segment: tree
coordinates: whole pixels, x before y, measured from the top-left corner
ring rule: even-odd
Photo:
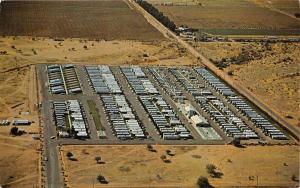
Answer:
[[[223,174],[223,173],[218,170],[217,172],[217,167],[216,166],[212,164],[208,164],[206,167],[207,171],[211,176],[211,177],[215,178],[219,178],[224,175]]]
[[[172,154],[172,151],[168,149],[169,150],[166,150],[167,155],[172,156],[174,156],[174,154]]]
[[[101,160],[101,157],[100,156],[96,156],[95,159],[97,162],[98,164]]]
[[[166,159],[166,155],[161,155],[160,159],[161,158],[164,162]]]
[[[12,127],[10,131],[10,134],[13,135],[18,135],[18,128],[16,127]]]
[[[206,167],[208,173],[210,174],[214,174],[216,169],[216,166],[212,164],[208,164]]]
[[[100,175],[98,175],[97,178],[98,182],[103,184],[107,184],[108,182],[105,178],[104,176]]]
[[[145,1],[141,0],[137,0],[136,2],[145,10],[158,20],[161,23],[172,31],[174,32],[176,28],[176,26],[174,22],[173,22],[166,16],[151,4]]]
[[[73,155],[70,151],[69,152],[68,151],[66,155],[70,160],[70,158],[74,156]]]
[[[238,138],[234,138],[232,142],[234,146],[239,147],[241,146],[241,140]]]
[[[153,146],[149,144],[147,144],[147,148],[149,151],[153,150]]]
[[[298,180],[295,174],[293,174],[291,179],[293,180],[291,181],[296,181],[297,183]]]
[[[211,187],[208,181],[208,179],[209,178],[205,177],[202,176],[198,178],[197,183],[198,187],[201,188],[207,188]]]

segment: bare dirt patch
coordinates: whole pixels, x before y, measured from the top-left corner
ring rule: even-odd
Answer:
[[[298,168],[299,150],[298,146],[256,146],[245,148],[236,148],[232,146],[153,146],[158,152],[151,152],[147,150],[146,146],[62,146],[63,161],[68,175],[68,180],[71,187],[88,187],[95,183],[95,187],[148,187],[149,185],[160,187],[195,187],[197,178],[201,176],[207,176],[212,185],[217,186],[256,186],[256,181],[248,179],[250,176],[259,177],[259,186],[294,186],[298,183],[291,180],[293,174],[298,176],[299,172]],[[214,164],[224,175],[220,178],[212,178],[206,173],[206,164]],[[108,180],[109,184],[103,185],[97,182],[96,178],[100,173]],[[162,161],[161,155],[166,155],[167,148],[171,150],[174,156],[166,156],[171,161],[167,163]],[[66,155],[69,151],[73,153],[77,161],[67,160]],[[95,156],[100,156],[105,163],[96,165]],[[89,154],[81,153],[84,148]]]
[[[46,64],[57,63],[90,64],[126,65],[130,64],[149,65],[191,65],[196,64],[197,61],[183,49],[178,45],[171,42],[164,41],[158,42],[118,41],[101,41],[78,39],[66,39],[62,41],[56,41],[51,39],[43,38],[19,37],[6,37],[0,39],[0,45],[7,53],[7,55],[0,55],[1,64],[0,71],[6,71],[33,64],[48,63]],[[29,54],[25,56],[24,54]]]
[[[5,186],[5,185],[12,188],[27,187],[25,188],[35,187],[39,187],[39,175],[38,171],[39,165],[39,154],[37,150],[39,145],[38,141],[32,140],[31,135],[27,134],[17,137],[13,137],[9,135],[9,131],[11,127],[0,127],[0,150],[2,151],[0,155],[0,185]],[[30,130],[24,127],[18,127],[25,130]],[[29,129],[37,128],[34,124],[33,127]]]

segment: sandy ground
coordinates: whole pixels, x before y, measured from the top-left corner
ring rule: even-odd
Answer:
[[[30,133],[38,133],[39,128],[38,121],[38,116],[36,106],[37,103],[36,98],[36,88],[34,66],[29,66],[31,67],[22,68],[4,73],[0,73],[0,119],[8,119],[11,123],[14,118],[19,119],[27,119],[35,122],[28,126],[19,126],[18,128],[26,131],[28,133],[21,136],[13,137],[9,135],[12,125],[8,126],[0,126],[0,148],[1,152],[0,157],[0,185],[9,185],[9,187],[33,187],[38,186],[39,179],[38,172],[38,159],[39,155],[37,150],[39,147],[39,141],[34,141],[32,138]]]
[[[33,40],[29,37],[8,37],[4,38],[0,38],[0,44],[1,50],[7,51],[8,55],[0,55],[1,64],[0,71],[31,64],[48,63],[62,63],[85,64],[98,64],[121,65],[131,64],[152,65],[190,65],[195,64],[195,61],[182,49],[175,44],[167,41],[157,42],[118,41],[89,41],[77,39],[67,39],[64,41],[55,41],[51,39],[39,38]]]
[[[0,148],[1,152],[0,157],[0,185],[6,185],[12,188],[17,188],[22,187],[27,188],[38,187],[39,178],[38,171],[39,163],[38,159],[39,155],[37,149],[40,142],[32,140],[31,135],[27,134],[21,136],[15,137],[10,136],[9,133],[10,127],[0,127]],[[18,127],[21,129],[27,130],[27,128],[23,127]]]
[[[299,64],[300,60],[300,45],[295,43],[291,44],[285,44],[281,43],[271,44],[269,50],[263,45],[256,43],[200,43],[202,42],[196,44],[198,50],[204,54],[207,57],[213,60],[220,60],[223,58],[227,58],[239,56],[244,48],[247,51],[255,51],[262,55],[260,58],[254,60],[243,62],[245,63],[239,65],[231,64],[223,71],[233,73],[233,78],[240,82],[241,84],[246,86],[251,92],[276,111],[287,121],[293,125],[299,128],[300,124],[299,123],[300,117],[299,112],[300,102],[299,98],[300,94],[299,84],[300,80]]]
[[[19,67],[17,62],[13,61],[14,56],[9,62],[2,61],[4,56],[0,55],[1,60],[0,69],[0,120],[7,119],[11,122],[15,119],[27,119],[34,122],[29,126],[19,126],[18,128],[27,132],[27,134],[21,136],[13,137],[8,134],[13,125],[7,126],[0,126],[0,150],[2,151],[0,155],[0,185],[9,185],[9,187],[33,187],[38,186],[39,179],[38,172],[39,167],[38,162],[39,155],[37,150],[39,147],[39,141],[33,141],[31,134],[38,133],[39,130],[37,106],[37,88],[35,66],[31,65],[32,66]],[[1,44],[1,51],[3,46],[2,44]]]
[[[298,178],[299,170],[299,148],[295,146],[253,146],[246,148],[236,148],[232,146],[153,146],[157,152],[151,152],[146,149],[146,146],[63,146],[62,149],[63,160],[71,187],[92,187],[94,182],[95,187],[107,187],[96,182],[96,177],[100,174],[104,176],[109,182],[108,187],[147,187],[150,185],[154,187],[195,187],[198,176],[204,176],[208,177],[211,184],[218,187],[229,186],[257,186],[256,179],[258,175],[258,184],[261,186],[294,186],[298,184],[290,179],[294,173]],[[214,164],[224,175],[220,178],[212,178],[206,173],[206,164]],[[166,154],[166,149],[170,149],[175,156],[166,156],[172,162],[164,163],[160,157]],[[71,151],[77,161],[67,160],[66,153]],[[101,156],[102,160],[105,164],[97,164],[95,160],[95,156]],[[248,180],[252,175],[255,180]]]

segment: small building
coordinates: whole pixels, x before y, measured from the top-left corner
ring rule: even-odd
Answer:
[[[39,140],[40,138],[39,134],[32,134],[32,139],[35,140]]]
[[[204,127],[209,126],[209,124],[205,118],[199,115],[195,115],[191,117],[191,119],[194,125],[197,126]]]
[[[186,115],[189,119],[190,118],[193,116],[197,115],[198,114],[195,108],[191,105],[186,105],[185,107]]]
[[[28,120],[13,120],[13,125],[29,125],[32,123]]]
[[[7,119],[5,120],[0,120],[0,125],[9,125],[10,123]]]
[[[70,137],[69,133],[65,131],[58,131],[58,136],[61,138],[66,138]]]

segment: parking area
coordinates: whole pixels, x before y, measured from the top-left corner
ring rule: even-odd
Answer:
[[[122,67],[121,69],[129,84],[132,89],[138,96],[139,100],[151,119],[156,128],[158,134],[165,140],[169,140],[188,139],[192,138],[190,131],[186,128],[178,117],[178,115],[173,109],[165,100],[158,90],[148,78],[144,72],[141,67],[133,66],[129,67]]]
[[[206,83],[210,85],[212,89],[213,89],[221,95],[224,96],[225,100],[226,100],[236,108],[236,111],[238,111],[248,118],[250,121],[266,135],[273,139],[278,140],[284,140],[288,139],[286,135],[276,126],[260,114],[240,96],[239,96],[227,86],[223,83],[215,76],[210,72],[207,70],[203,68],[197,68],[196,70],[199,75],[204,79]],[[238,125],[240,125],[241,124],[241,120],[236,117],[232,117],[232,122]],[[252,136],[254,136],[253,133]]]
[[[98,144],[105,143],[128,144],[157,143],[192,144],[225,144],[231,142],[235,138],[250,143],[264,141],[271,143],[289,143],[290,139],[276,124],[254,107],[250,103],[207,70],[203,68],[178,67],[174,68],[162,67],[150,67],[130,66],[112,67],[104,65],[75,66],[70,65],[44,65],[39,67],[43,73],[46,67],[47,74],[39,75],[45,82],[45,91],[49,90],[51,92],[44,92],[45,98],[50,104],[47,110],[53,117],[52,122],[56,137],[66,143],[80,143],[83,139],[85,143]],[[69,94],[83,93],[77,96]]]
[[[133,139],[135,138],[142,139],[146,138],[147,134],[146,130],[142,125],[134,110],[132,108],[128,101],[123,94],[123,92],[116,79],[112,72],[108,66],[86,66],[86,70],[90,80],[90,84],[93,88],[95,93],[99,95],[106,115],[106,120],[110,126],[114,135],[121,140]]]
[[[48,84],[50,92],[50,93],[55,94],[73,94],[80,93],[82,92],[81,85],[76,72],[76,68],[75,66],[71,64],[66,64],[68,65],[48,65],[46,70],[48,77]]]
[[[198,81],[196,74],[192,70],[186,69],[171,69],[170,71],[188,92],[194,97],[198,104],[201,108],[203,110],[209,115],[209,119],[212,119],[217,126],[219,126],[225,134],[229,137],[241,139],[259,139],[258,134],[249,127],[238,117],[215,95],[210,91],[205,82]],[[223,90],[229,95],[233,94],[232,90],[228,88],[227,90]]]
[[[181,114],[184,119],[186,119],[186,125],[191,124],[190,129],[191,131],[195,130],[195,133],[200,135],[199,136],[204,140],[221,140],[222,138],[207,121],[192,105],[185,95],[184,95],[179,86],[176,85],[174,80],[170,79],[169,75],[167,74],[168,70],[169,69],[163,68],[159,68],[156,67],[152,68],[148,68],[149,71],[153,76],[160,86],[172,99],[175,104],[176,108],[178,109],[178,113]]]
[[[81,139],[84,138],[89,138],[87,123],[85,112],[80,102],[76,100],[67,100],[69,101],[62,102],[54,101],[52,106],[53,110],[53,120],[55,121],[57,132],[57,136],[61,138],[70,138],[68,137]]]

